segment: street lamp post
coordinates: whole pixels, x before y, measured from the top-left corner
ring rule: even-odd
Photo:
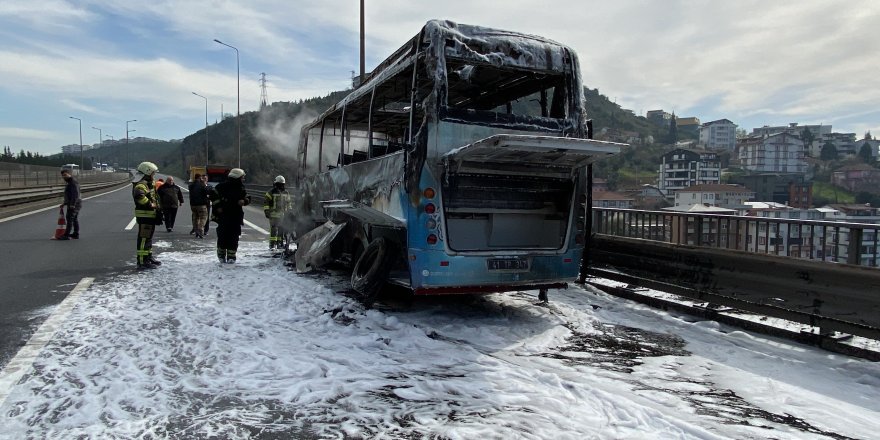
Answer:
[[[191,93],[195,95],[204,99],[205,101],[205,156],[206,154],[205,161],[206,171],[207,173],[208,161],[208,120],[208,102],[207,98],[197,93],[193,92]]]
[[[79,118],[74,117],[70,116],[71,119],[75,119],[78,120],[79,124],[79,141],[81,156],[80,173],[84,173],[84,156],[82,138],[82,132],[81,128],[82,124],[82,120]]]
[[[90,127],[99,131],[99,141],[98,148],[99,150],[102,149],[103,145],[103,138],[102,129],[95,127]],[[100,163],[100,156],[98,162]],[[93,165],[92,164],[94,170],[94,163]]]
[[[118,151],[118,147],[117,145],[114,149],[115,141],[115,136],[111,135],[106,135],[111,139],[110,150],[111,156],[115,149],[116,153],[115,158],[116,159],[116,163],[111,163],[111,167],[113,167],[114,172],[116,171],[116,167],[118,164],[119,158]],[[112,160],[108,155],[107,161]]]
[[[215,42],[233,49],[236,53],[237,75],[237,115],[236,119],[237,133],[238,141],[237,139],[238,159],[238,167],[241,168],[241,147],[240,143],[241,139],[240,134],[240,73],[239,54],[239,50],[235,47],[228,44],[224,43],[217,39],[214,39]]]
[[[129,133],[137,130],[131,129],[133,130],[129,130],[128,125],[131,122],[135,122],[138,120],[129,120],[127,121],[126,122],[126,142],[125,147],[127,155],[126,166],[127,170],[128,168],[129,173],[131,173],[130,166],[130,150],[128,145],[129,143]]]

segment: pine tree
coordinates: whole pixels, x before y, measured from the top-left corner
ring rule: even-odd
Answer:
[[[873,162],[873,155],[871,146],[870,142],[865,142],[862,146],[859,151],[858,155],[861,160],[865,163],[869,164]]]

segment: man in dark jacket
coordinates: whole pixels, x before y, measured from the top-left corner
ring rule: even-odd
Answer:
[[[197,238],[203,238],[208,216],[208,208],[209,204],[207,183],[202,180],[201,175],[197,173],[194,177],[188,188],[189,192],[190,203],[192,214],[192,229],[189,233]]]
[[[228,173],[227,180],[217,185],[210,194],[215,217],[218,224],[217,229],[217,254],[220,261],[226,263],[235,263],[238,244],[244,217],[243,206],[250,204],[250,198],[247,194],[243,182],[245,174],[241,168],[234,168]]]
[[[172,232],[175,222],[179,206],[185,202],[180,187],[176,185],[173,177],[168,176],[166,181],[157,191],[165,225],[167,232]]]
[[[66,207],[66,231],[64,235],[58,238],[61,240],[79,239],[79,229],[78,216],[81,206],[80,187],[78,181],[72,177],[70,170],[65,169],[61,171],[61,176],[66,182],[62,207]]]

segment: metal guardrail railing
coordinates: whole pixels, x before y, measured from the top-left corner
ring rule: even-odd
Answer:
[[[63,195],[65,187],[64,183],[53,185],[35,186],[23,188],[22,187],[5,189],[0,189],[0,207],[5,207],[43,200],[55,198]],[[119,185],[130,181],[129,175],[120,176],[121,173],[113,173],[116,179],[102,179],[98,181],[92,181],[80,182],[80,188],[81,192],[87,192]]]
[[[880,264],[880,225],[864,223],[707,214],[680,213],[592,207],[593,233],[709,248],[736,250],[785,257],[876,267]]]

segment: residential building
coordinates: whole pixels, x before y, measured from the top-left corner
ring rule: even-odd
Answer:
[[[629,209],[633,207],[634,198],[619,193],[608,191],[594,191],[592,193],[592,207]]]
[[[732,151],[736,148],[736,131],[737,125],[727,119],[721,119],[714,121],[708,122],[701,125],[699,131],[699,142],[702,147],[708,149],[720,149]]]
[[[62,146],[62,154],[68,155],[75,154],[79,154],[82,150],[82,146],[78,144],[72,144],[68,145]]]
[[[805,174],[781,173],[760,173],[747,175],[733,176],[729,179],[729,183],[742,185],[755,193],[755,200],[778,203],[801,209],[808,209],[812,207],[812,182],[806,181]]]
[[[646,119],[656,125],[663,127],[669,127],[672,116],[671,114],[666,112],[663,110],[651,110],[646,113]]]
[[[829,142],[835,146],[838,154],[841,158],[851,157],[856,155],[861,144],[856,145],[856,133],[829,133],[821,135],[821,138],[814,142],[812,148],[814,157],[820,157],[822,148]]]
[[[716,152],[685,149],[679,148],[662,155],[659,173],[659,188],[669,198],[673,197],[674,191],[696,185],[705,184],[720,183],[720,161]]]
[[[702,184],[675,191],[674,198],[674,207],[689,206],[696,204],[719,207],[729,209],[738,210],[745,212],[748,208],[746,202],[754,198],[754,192],[745,187],[739,185],[721,184]]]
[[[857,252],[861,265],[875,266],[880,258],[880,247],[878,241],[877,229],[867,229],[861,230],[842,227],[828,231],[829,237],[825,244],[824,260],[842,263],[849,261],[850,255],[850,245],[853,240],[859,240],[859,250],[853,249],[853,254]],[[869,204],[830,204],[821,209],[825,214],[825,219],[845,223],[880,224],[880,208],[874,207]],[[854,231],[859,231],[857,235],[853,237]]]
[[[804,144],[800,137],[792,134],[783,132],[764,136],[750,136],[739,141],[737,145],[737,156],[742,167],[749,171],[762,172],[805,173],[807,165],[804,159]]]
[[[692,135],[698,135],[700,127],[700,120],[695,117],[684,117],[678,118],[677,116],[676,121],[676,128],[679,133],[684,133]]]
[[[846,189],[853,192],[859,192],[861,191],[875,193],[880,193],[880,170],[866,164],[857,164],[844,167],[832,173],[832,184]]]
[[[860,140],[855,141],[857,155],[866,143],[868,144],[874,161],[877,161],[878,155],[880,152],[880,140],[876,139],[860,139]]]
[[[668,206],[669,204],[663,192],[656,185],[644,184],[640,186],[624,189],[619,192],[634,199],[632,207],[635,209],[652,210],[656,210]]]
[[[802,136],[804,130],[809,130],[813,135],[815,139],[819,139],[824,135],[831,134],[832,130],[832,125],[798,125],[798,123],[791,123],[787,126],[765,126],[758,128],[754,128],[752,131],[751,136],[766,136],[779,133],[784,133],[793,134],[798,136]]]

